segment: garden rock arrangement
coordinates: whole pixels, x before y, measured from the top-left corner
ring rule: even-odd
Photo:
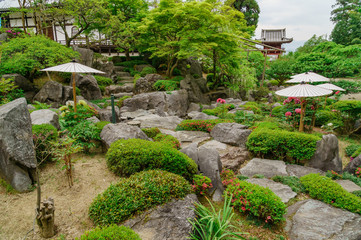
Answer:
[[[25,98],[21,98],[7,104],[0,106],[0,175],[9,182],[14,189],[20,192],[28,191],[35,176],[36,161],[32,136],[30,115],[27,108],[27,104]]]
[[[176,116],[161,117],[160,115],[152,114],[150,115],[144,116],[135,118],[134,121],[136,121],[140,123],[140,127],[143,128],[152,128],[154,127],[168,129],[175,129],[178,124],[183,120]]]
[[[57,82],[53,81],[47,81],[41,89],[34,97],[33,101],[38,101],[42,103],[51,104],[52,106],[57,108],[66,103],[66,101],[74,99],[73,98],[72,87],[68,86],[64,86],[61,84]]]
[[[32,112],[30,115],[32,124],[34,125],[49,124],[53,125],[56,129],[60,129],[59,121],[59,117],[57,113],[48,109],[40,109],[42,110],[37,110]]]
[[[219,123],[214,127],[210,133],[213,138],[218,141],[232,145],[237,146],[242,146],[244,147],[248,137],[250,135],[252,131],[247,129],[247,126],[235,123]]]
[[[361,166],[361,154],[348,163],[344,170],[352,174],[356,172],[357,167]]]
[[[76,74],[76,85],[80,90],[83,97],[88,100],[93,100],[102,99],[102,96],[101,91],[98,85],[97,81],[94,76],[90,75],[85,75],[85,76],[78,74]]]
[[[336,240],[347,239],[354,240],[361,239],[361,216],[329,205],[319,201],[311,199],[298,202],[289,207],[286,215],[287,221],[286,231],[288,232],[290,239],[305,240],[327,240],[331,239]]]
[[[188,237],[188,233],[192,231],[192,227],[188,220],[189,219],[193,219],[197,216],[194,211],[194,203],[198,201],[196,195],[192,194],[186,196],[183,200],[173,200],[165,205],[159,206],[153,209],[149,210],[133,219],[126,221],[123,225],[127,226],[131,228],[140,235],[140,237],[144,240],[185,239]]]

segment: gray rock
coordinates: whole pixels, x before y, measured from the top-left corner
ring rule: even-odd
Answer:
[[[95,123],[100,122],[100,121],[97,117],[93,116],[93,117],[88,118],[85,120]]]
[[[20,192],[28,191],[34,177],[33,173],[35,173],[36,163],[32,134],[31,121],[25,98],[19,98],[7,104],[0,106],[0,176],[13,186],[13,188]]]
[[[198,78],[202,76],[202,68],[201,64],[197,60],[190,58],[189,59],[181,60],[179,61],[178,68],[181,72],[182,76],[191,75],[196,77],[197,75],[198,77]]]
[[[185,154],[189,157],[194,160],[194,161],[197,165],[199,164],[198,157],[198,145],[197,143],[193,143],[191,144],[186,147],[181,149],[180,151]]]
[[[245,128],[247,128],[248,127],[237,123],[220,123],[216,125],[215,125],[210,134],[214,139],[223,143],[225,143],[236,146],[245,146],[245,144],[248,138],[252,131]]]
[[[176,116],[161,117],[157,115],[153,114],[136,118],[133,120],[141,122],[141,128],[150,128],[155,127],[167,129],[175,129],[176,127],[182,120]]]
[[[195,103],[190,103],[188,108],[187,113],[194,112],[192,111],[200,112],[201,110],[200,105]]]
[[[50,124],[54,126],[55,128],[59,130],[60,128],[59,121],[59,117],[57,113],[48,109],[42,109],[40,110],[34,111],[30,114],[32,125]]]
[[[226,151],[220,153],[221,163],[222,161],[223,168],[232,170],[235,172],[237,172],[242,164],[246,161],[250,159],[250,154],[247,150],[246,148],[234,147],[228,147]]]
[[[342,186],[345,190],[349,192],[360,191],[361,189],[361,187],[357,185],[353,182],[349,180],[335,180],[336,182]]]
[[[27,106],[28,110],[35,110],[36,109],[33,105],[29,104]]]
[[[6,74],[2,76],[2,78],[7,79],[12,78],[10,79],[14,79],[15,84],[25,92],[34,91],[35,89],[32,83],[26,78],[19,74]]]
[[[278,103],[273,104],[272,107],[273,108],[280,106],[283,106],[281,104],[277,102]]]
[[[97,69],[101,71],[105,72],[105,74],[102,74],[102,75],[110,78],[113,74],[116,67],[114,66],[113,62],[102,63],[100,62],[97,62],[93,63],[93,68]]]
[[[283,161],[275,160],[270,160],[264,159],[254,158],[249,162],[248,162],[246,166],[240,169],[239,173],[244,176],[251,177],[257,174],[259,174],[263,175],[268,178],[270,178],[277,175],[282,176],[288,176],[288,174],[286,170],[286,165]]]
[[[247,179],[246,181],[263,187],[268,188],[279,197],[280,197],[283,203],[286,203],[291,199],[297,196],[297,193],[293,192],[291,188],[289,186],[276,182],[272,181],[274,180],[267,179],[251,178],[252,179]]]
[[[188,238],[191,231],[192,233],[192,226],[187,219],[195,219],[196,215],[194,209],[194,204],[198,201],[196,195],[192,194],[187,196],[182,200],[173,200],[168,203],[149,210],[139,216],[136,217],[125,222],[123,225],[127,226],[131,228],[140,235],[141,239],[146,240],[183,240]]]
[[[79,52],[80,54],[80,59],[81,59],[80,63],[90,67],[92,67],[93,59],[94,52],[91,49],[81,48],[77,46],[73,46],[73,50]]]
[[[199,143],[210,139],[210,137],[209,133],[197,131],[177,131],[173,133],[175,134],[170,134],[171,135],[178,139],[181,143],[182,146],[185,143]],[[163,132],[162,128],[161,131]],[[168,134],[170,133],[166,133]]]
[[[361,154],[355,158],[347,164],[344,170],[345,171],[346,171],[352,174],[355,174],[356,169],[360,166],[361,166]]]
[[[242,101],[242,99],[227,98],[228,99],[225,99],[227,104],[231,104],[235,105],[235,107],[239,106],[240,105],[244,105],[245,103],[246,102]]]
[[[336,208],[322,202],[315,200],[309,199],[298,202],[289,207],[286,215],[287,221],[286,229],[291,240],[344,240],[346,239],[351,240],[357,240],[361,239],[361,216],[347,211]]]
[[[206,114],[206,113],[195,111],[191,111],[193,112],[188,113],[188,117],[189,117],[194,120],[205,120],[214,119],[218,119],[218,117]]]
[[[153,91],[153,86],[156,81],[163,79],[163,78],[161,75],[157,74],[147,74],[145,77],[137,79],[135,86],[134,91],[135,94],[144,93]]]
[[[76,74],[75,81],[76,81],[76,85],[80,90],[83,97],[88,100],[93,100],[102,99],[102,96],[101,91],[98,85],[97,81],[94,76],[90,75],[85,75],[85,76],[78,74]]]
[[[206,148],[213,149],[217,150],[218,152],[223,150],[227,149],[227,145],[218,141],[214,140],[210,140],[212,141],[207,141],[206,143],[201,146],[202,147]]]
[[[146,116],[150,114],[147,110],[141,109],[139,109],[133,112],[125,112],[121,113],[121,117],[125,119],[133,119],[139,117]]]
[[[187,75],[180,83],[180,89],[185,89],[188,93],[190,103],[191,102],[206,104],[210,104],[210,100],[209,97],[205,94],[209,92],[209,90],[207,86],[207,82],[204,78],[196,79],[192,76],[191,75]]]
[[[201,173],[206,176],[210,178],[212,182],[213,188],[210,189],[209,192],[212,196],[212,200],[215,201],[222,201],[222,195],[224,190],[221,178],[220,179],[220,174],[222,170],[222,163],[221,163],[219,154],[216,150],[212,149],[205,148],[200,147],[198,150],[198,166]]]
[[[301,177],[303,176],[312,173],[318,173],[322,175],[326,174],[322,170],[314,168],[297,165],[291,164],[290,165],[286,165],[286,169],[290,177],[291,176]]]
[[[187,91],[183,90],[178,90],[180,91],[173,91],[169,93],[165,93],[166,107],[165,112],[172,116],[177,116],[182,117],[186,116],[187,112],[189,106],[188,95]]]
[[[127,96],[131,97],[135,94],[131,93],[125,92],[122,92],[114,94],[114,97],[117,98],[121,98],[125,96]]]
[[[150,140],[149,139],[145,134],[139,127],[133,126],[129,126],[128,124],[124,123],[119,123],[115,124],[108,124],[105,126],[100,134],[101,140],[105,143],[107,148],[109,148],[111,144],[112,143],[120,139],[128,139],[135,138],[139,139]]]
[[[100,121],[107,121],[112,122],[112,112],[111,108],[105,108],[107,109],[102,109],[98,111],[99,115]],[[120,121],[119,116],[120,115],[119,108],[117,107],[115,107],[115,119],[116,117],[115,121],[118,122]]]
[[[66,101],[71,100],[72,100],[73,97],[72,92],[72,88],[70,87],[66,87],[59,83],[54,81],[49,81],[44,84],[44,85],[39,92],[35,95],[33,100],[52,105],[52,107],[58,108],[60,105],[64,105]]]
[[[316,147],[316,151],[314,155],[310,160],[307,166],[323,170],[324,171],[333,170],[339,173],[342,171],[342,163],[341,159],[339,155],[339,149],[338,140],[336,136],[332,134],[327,134],[329,135],[324,135],[322,139],[318,141]]]
[[[8,34],[6,33],[1,33],[0,36],[0,46],[3,42],[7,41],[8,37]]]

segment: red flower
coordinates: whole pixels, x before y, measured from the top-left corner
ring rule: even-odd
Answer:
[[[340,93],[340,91],[338,91],[335,93],[336,95]]]
[[[296,108],[298,109],[295,109],[295,112],[299,114],[301,113],[301,109],[300,108]]]

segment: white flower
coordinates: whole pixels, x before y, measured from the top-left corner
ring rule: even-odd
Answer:
[[[333,125],[333,123],[328,123],[327,126],[332,127]]]

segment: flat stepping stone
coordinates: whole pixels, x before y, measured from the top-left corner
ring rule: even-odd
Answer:
[[[349,192],[360,191],[361,189],[361,187],[357,185],[353,182],[349,180],[336,180],[336,182],[342,186],[345,190]]]
[[[200,146],[200,148],[205,148],[214,149],[218,151],[225,150],[227,149],[227,144],[225,144],[215,140],[211,140]]]
[[[283,203],[286,203],[291,199],[297,196],[297,193],[293,192],[291,188],[289,186],[276,182],[275,182],[272,180],[264,178],[262,179],[257,178],[254,178],[250,179],[245,180],[250,183],[258,185],[263,187],[268,188],[273,192],[279,197],[280,197]]]
[[[361,216],[341,209],[313,199],[309,199],[300,201],[289,207],[286,215],[287,223],[285,229],[291,240],[342,240],[346,239],[353,240],[361,239]]]
[[[271,178],[276,175],[281,176],[288,176],[288,174],[286,170],[286,165],[283,161],[275,160],[262,159],[258,158],[253,158],[245,167],[241,168],[239,172],[240,174],[248,177],[252,177],[257,174],[259,174],[263,175],[267,178]]]
[[[286,169],[290,177],[291,176],[295,176],[299,178],[305,175],[312,173],[318,173],[324,176],[325,172],[319,169],[308,167],[293,164],[291,165],[286,165]]]

